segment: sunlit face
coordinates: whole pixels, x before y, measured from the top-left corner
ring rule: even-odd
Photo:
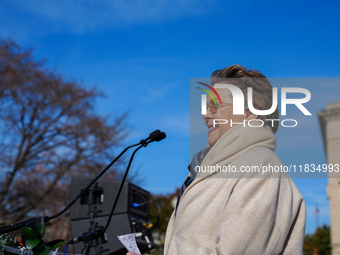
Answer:
[[[209,129],[208,134],[208,144],[211,146],[219,139],[223,136],[222,135],[230,129],[236,126],[234,123],[231,128],[230,123],[231,119],[233,123],[238,122],[242,123],[246,119],[254,118],[256,116],[250,116],[249,111],[250,110],[246,110],[244,115],[233,115],[233,104],[232,106],[233,101],[232,96],[229,90],[224,88],[214,88],[219,95],[221,99],[223,107],[218,107],[216,114],[212,114],[208,108],[207,110],[207,114],[203,116],[206,125]],[[229,122],[226,124],[215,124],[215,128],[213,125],[213,119],[224,119]],[[213,91],[210,91],[214,97],[218,106],[221,105],[219,101],[217,96],[215,95]],[[213,99],[209,96],[207,99],[207,104],[213,103]]]

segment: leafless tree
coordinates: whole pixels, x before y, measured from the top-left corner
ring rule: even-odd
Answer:
[[[3,219],[8,223],[14,223],[38,215],[51,215],[59,211],[68,203],[68,186],[72,175],[79,174],[92,176],[101,171],[108,162],[114,158],[114,149],[127,134],[124,128],[124,121],[126,113],[114,118],[98,116],[94,110],[94,102],[97,97],[102,95],[95,89],[86,89],[76,82],[68,82],[54,72],[48,71],[44,68],[44,63],[35,61],[30,50],[22,50],[13,40],[0,41],[0,223]],[[115,178],[117,171],[110,170],[111,178]],[[60,220],[64,225],[68,224],[66,218]]]

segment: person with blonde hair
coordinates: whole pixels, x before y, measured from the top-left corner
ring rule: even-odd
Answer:
[[[208,130],[208,146],[194,156],[189,167],[190,172],[182,187],[177,205],[168,224],[164,248],[164,255],[228,255],[233,254],[242,255],[303,254],[303,245],[306,215],[305,208],[305,201],[293,181],[287,173],[283,171],[282,162],[274,152],[276,148],[276,139],[274,134],[278,128],[278,123],[270,120],[279,118],[279,113],[277,109],[269,115],[255,115],[246,106],[243,115],[233,115],[233,95],[230,90],[223,88],[217,84],[230,84],[237,87],[243,92],[245,102],[247,106],[247,88],[252,87],[252,100],[254,108],[258,110],[266,110],[272,107],[272,86],[266,77],[257,70],[249,70],[239,65],[233,65],[229,67],[213,72],[210,81],[213,90],[209,91],[215,98],[208,97],[206,113],[203,118]],[[254,171],[243,171],[247,169],[260,169],[266,167],[266,173]],[[216,124],[221,119],[237,125]],[[203,171],[202,169],[214,169],[214,171]],[[253,125],[242,125],[251,121]],[[270,171],[274,169],[282,169],[278,171]],[[256,127],[255,122],[261,124]]]

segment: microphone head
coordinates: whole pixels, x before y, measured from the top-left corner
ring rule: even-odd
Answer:
[[[154,141],[158,141],[157,142],[164,139],[166,136],[166,134],[165,133],[160,131],[161,130],[156,130],[152,132],[149,136],[150,142]]]
[[[162,140],[167,137],[166,136],[165,132],[161,132],[159,136],[158,135],[156,140],[157,142]]]
[[[149,139],[152,141],[155,141],[160,134],[161,134],[161,131],[157,129],[158,130],[156,130],[151,133],[150,134],[148,138]]]

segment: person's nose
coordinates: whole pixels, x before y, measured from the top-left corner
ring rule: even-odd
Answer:
[[[213,118],[209,107],[207,107],[206,111],[206,115],[202,115],[202,116],[206,123],[209,119],[212,119]]]

